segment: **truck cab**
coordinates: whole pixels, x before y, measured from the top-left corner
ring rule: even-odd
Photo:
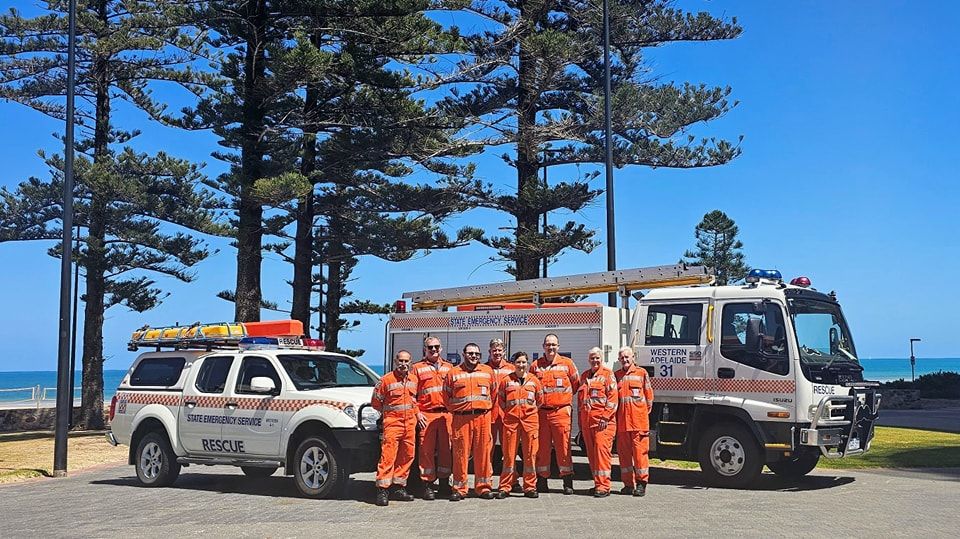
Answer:
[[[851,333],[835,296],[811,289],[807,278],[794,279],[794,284],[785,284],[777,271],[754,270],[744,286],[680,287],[651,290],[641,301],[634,314],[630,332],[638,363],[650,372],[657,400],[651,413],[651,450],[660,458],[699,461],[704,472],[714,483],[735,486],[748,484],[759,475],[764,464],[780,475],[800,478],[815,467],[820,457],[833,458],[856,455],[869,450],[880,399],[876,383],[864,381]]]

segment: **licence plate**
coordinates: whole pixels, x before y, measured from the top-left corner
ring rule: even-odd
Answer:
[[[288,337],[281,336],[277,338],[279,346],[297,347],[301,346],[301,341],[299,337],[294,337],[286,336]]]
[[[849,440],[847,448],[848,451],[856,450],[860,449],[860,441],[858,437],[854,437]]]

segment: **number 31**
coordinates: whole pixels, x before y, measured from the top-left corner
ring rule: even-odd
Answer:
[[[660,367],[660,376],[663,377],[673,376],[673,365],[662,364]]]

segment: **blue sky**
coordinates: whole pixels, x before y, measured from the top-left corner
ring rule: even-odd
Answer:
[[[724,118],[695,130],[698,135],[744,136],[742,156],[727,166],[699,170],[627,169],[615,171],[618,267],[671,264],[694,243],[693,228],[707,211],[722,209],[739,224],[748,264],[781,269],[785,277],[808,275],[817,289],[837,291],[862,357],[906,357],[909,336],[924,339],[916,348],[920,357],[958,357],[948,338],[957,322],[950,272],[959,266],[957,210],[960,194],[955,155],[950,143],[960,119],[955,90],[960,82],[956,28],[960,26],[960,4],[949,2],[777,2],[685,1],[685,7],[738,18],[745,31],[741,38],[729,42],[676,44],[648,52],[652,68],[664,79],[731,86],[739,105]],[[0,357],[0,370],[52,370],[56,368],[59,261],[45,255],[47,246],[36,243],[0,243],[0,335],[8,348]],[[141,315],[116,307],[106,312],[105,334],[106,369],[126,369],[132,357],[124,348],[131,330],[141,325],[231,319],[234,306],[215,297],[215,292],[235,286],[235,252],[221,240],[210,242],[221,251],[196,267],[198,278],[191,285],[160,280],[173,293],[161,307]],[[356,295],[382,303],[398,299],[405,291],[506,280],[501,265],[486,262],[493,251],[478,245],[450,252],[437,252],[401,264],[363,259],[354,275]],[[59,151],[52,133],[62,130],[62,125],[14,103],[0,103],[1,185],[12,187],[29,176],[48,174],[35,150]],[[183,133],[159,127],[136,112],[126,112],[119,122],[145,131],[134,143],[140,151],[164,150],[176,156],[207,163],[207,174],[217,175],[225,166],[208,155],[218,147],[210,133]],[[343,346],[367,349],[364,362],[382,363],[384,317],[364,317],[360,330],[342,335]],[[263,267],[264,297],[287,303],[291,269],[268,253]],[[605,270],[605,246],[590,254],[569,253],[550,269],[553,275]],[[493,155],[477,157],[479,177],[505,189],[514,184],[516,176]],[[470,224],[492,230],[510,224],[502,214],[476,210],[451,221],[450,228]],[[575,217],[604,234],[603,198]],[[551,180],[574,174],[575,167],[549,169]],[[601,189],[603,175],[593,181]]]

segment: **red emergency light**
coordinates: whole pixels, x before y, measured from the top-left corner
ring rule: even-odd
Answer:
[[[791,286],[792,285],[806,288],[811,286],[811,282],[809,278],[805,276],[797,277],[790,281]]]
[[[321,351],[325,351],[325,342],[320,339],[306,338],[302,340],[302,345],[306,348],[310,350]]]
[[[405,300],[396,300],[394,306],[394,311],[397,313],[406,313],[406,309],[407,305]]]

